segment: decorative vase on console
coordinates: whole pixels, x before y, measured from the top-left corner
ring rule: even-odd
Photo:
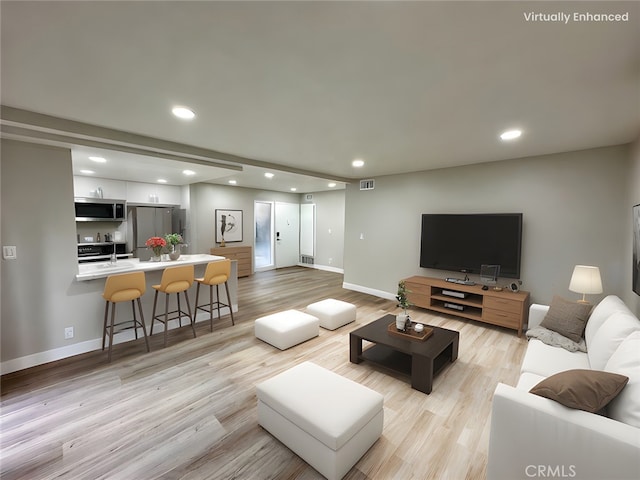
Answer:
[[[173,261],[178,260],[181,254],[181,244],[183,243],[183,239],[181,235],[176,233],[175,233],[165,235],[165,239],[167,243],[170,247],[169,258]]]
[[[407,298],[407,293],[410,293],[406,288],[404,280],[398,283],[398,289],[396,297],[398,301],[398,306],[403,309],[403,313],[396,315],[396,327],[398,331],[407,332],[410,328],[411,324],[411,320],[407,310],[411,305]]]
[[[181,254],[181,244],[175,244],[177,245],[172,245],[172,250],[169,254],[169,258],[173,261],[178,260]]]

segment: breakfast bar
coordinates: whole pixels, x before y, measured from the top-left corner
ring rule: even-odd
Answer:
[[[85,317],[87,322],[95,323],[96,327],[102,323],[104,304],[102,296],[106,278],[112,275],[141,271],[145,272],[146,282],[146,292],[141,298],[145,321],[148,330],[151,323],[153,304],[154,290],[151,286],[160,283],[163,272],[166,268],[184,265],[195,265],[195,277],[202,277],[208,263],[225,260],[223,256],[204,254],[197,254],[189,255],[183,254],[177,260],[169,261],[141,261],[136,258],[124,260],[119,260],[114,263],[106,262],[99,262],[79,264],[73,291],[73,295],[83,295],[86,299],[83,303],[89,308],[90,314]],[[230,300],[233,312],[238,312],[237,293],[237,261],[233,260],[231,264],[231,273],[228,281]],[[195,283],[188,293],[192,313],[196,313],[196,322],[209,320],[209,314],[203,311],[195,312]],[[134,330],[126,330],[115,335],[114,343],[120,343],[134,338]],[[117,315],[121,320],[131,317],[130,309],[122,308],[117,311]],[[170,321],[169,329],[178,328],[178,320]],[[221,314],[223,323],[227,312],[223,310]],[[222,299],[226,304],[226,294],[221,292]],[[206,295],[205,301],[209,299]]]

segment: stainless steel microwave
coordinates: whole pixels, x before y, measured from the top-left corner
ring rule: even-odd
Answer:
[[[75,221],[122,221],[126,220],[126,202],[123,200],[114,200],[95,198],[83,198],[75,197]]]

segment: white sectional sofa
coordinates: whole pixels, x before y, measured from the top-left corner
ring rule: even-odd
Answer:
[[[499,383],[493,397],[487,479],[492,480],[506,480],[540,478],[611,479],[640,479],[640,321],[618,297],[611,295],[602,300],[589,315],[584,332],[586,351],[572,351],[545,343],[536,338],[530,338],[518,383],[515,387]],[[532,387],[554,374],[575,369],[605,371],[623,375],[629,378],[628,382],[605,408],[595,413],[568,407],[556,401],[529,392]],[[539,327],[550,307],[534,304],[530,307],[529,330]],[[561,376],[572,375],[577,372],[570,372]]]

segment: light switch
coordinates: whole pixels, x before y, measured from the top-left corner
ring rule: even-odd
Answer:
[[[3,257],[5,260],[16,259],[17,257],[17,250],[16,246],[3,246]]]

